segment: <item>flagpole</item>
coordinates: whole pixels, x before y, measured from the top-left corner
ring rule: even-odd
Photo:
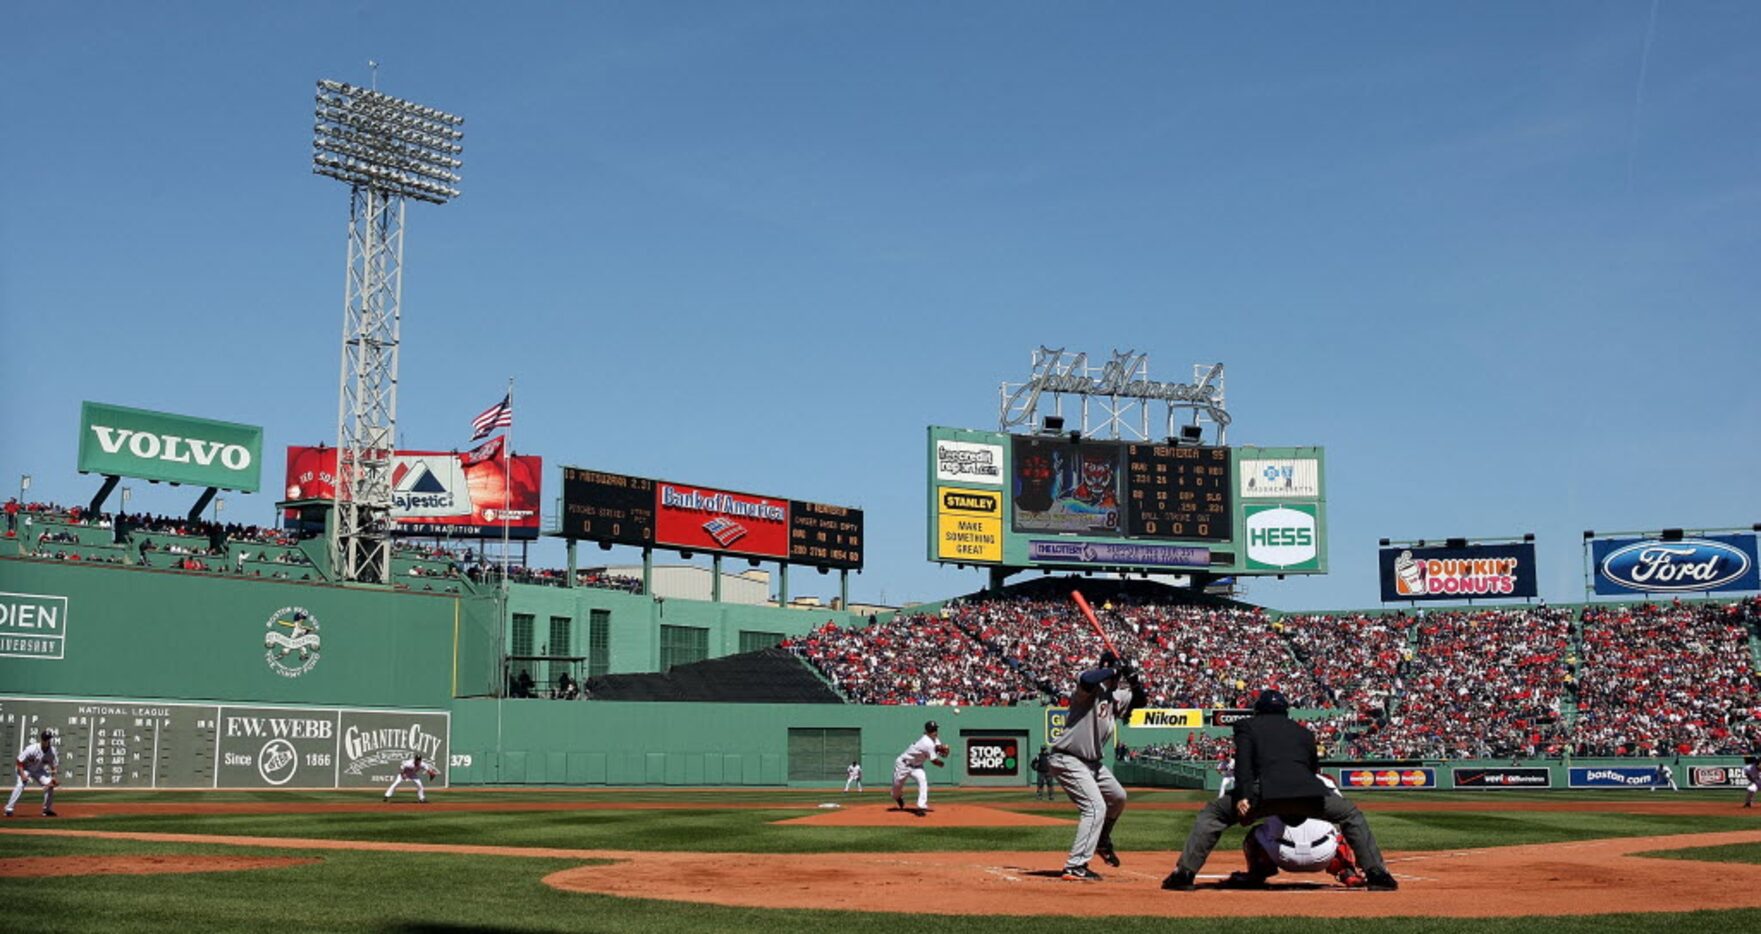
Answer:
[[[511,626],[511,616],[506,608],[508,590],[509,524],[508,513],[511,503],[511,487],[513,480],[511,473],[511,451],[513,432],[512,407],[512,399],[514,388],[514,379],[510,376],[505,404],[509,415],[507,430],[503,440],[504,494],[504,503],[502,513],[502,573],[501,577],[502,599],[504,610],[503,626]]]

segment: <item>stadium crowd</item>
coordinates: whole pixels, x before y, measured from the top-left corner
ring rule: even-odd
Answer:
[[[1578,678],[1576,752],[1581,755],[1751,754],[1761,746],[1761,699],[1750,641],[1757,602],[1726,604],[1652,604],[1587,608],[1583,615],[1583,659]]]
[[[979,644],[966,630],[949,619],[933,616],[900,614],[890,620],[847,629],[830,622],[803,636],[783,640],[781,646],[803,657],[820,670],[845,697],[857,703],[974,706],[1007,705],[1039,699],[1039,692],[1005,661]]]

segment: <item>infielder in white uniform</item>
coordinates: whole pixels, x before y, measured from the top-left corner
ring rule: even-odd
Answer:
[[[926,761],[940,767],[944,765],[943,757],[949,753],[949,747],[939,742],[939,724],[932,719],[924,724],[924,734],[904,750],[896,760],[891,790],[892,797],[900,810],[906,809],[902,795],[907,778],[915,780],[918,792],[914,811],[921,817],[928,809],[928,779],[923,766]]]
[[[56,777],[58,759],[52,742],[54,735],[51,730],[45,729],[40,734],[39,742],[27,745],[15,761],[16,783],[4,810],[5,817],[12,817],[16,805],[28,784],[35,784],[44,787],[42,814],[47,817],[58,816],[52,808],[54,792],[59,783]]]
[[[1750,808],[1757,793],[1761,788],[1761,757],[1750,758],[1742,771],[1747,781],[1746,796],[1743,808]]]
[[[1216,768],[1220,775],[1218,798],[1227,797],[1235,785],[1233,756],[1226,756],[1217,763]]]
[[[1666,783],[1672,791],[1679,792],[1679,787],[1675,779],[1672,767],[1667,763],[1660,763],[1657,768],[1657,775],[1651,788],[1653,792]]]
[[[414,784],[419,803],[426,803],[425,790],[423,779],[424,775],[430,779],[437,778],[438,771],[426,764],[420,754],[413,757],[403,762],[396,777],[383,797],[386,802],[392,800],[393,794],[400,785],[407,780]]]
[[[853,787],[859,793],[863,791],[862,782],[862,769],[859,761],[852,761],[847,768],[847,779],[843,790],[846,794],[851,791]]]

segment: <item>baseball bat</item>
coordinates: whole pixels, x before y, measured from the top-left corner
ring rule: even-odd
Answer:
[[[1072,596],[1075,602],[1102,640],[1105,647],[1117,658],[1123,658],[1113,644],[1104,630],[1091,606],[1079,590],[1072,590]]]

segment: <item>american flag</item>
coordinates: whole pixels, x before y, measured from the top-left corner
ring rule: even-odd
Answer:
[[[513,414],[509,396],[505,398],[482,413],[472,421],[474,433],[471,439],[474,442],[486,437],[498,428],[511,427],[513,423]]]

